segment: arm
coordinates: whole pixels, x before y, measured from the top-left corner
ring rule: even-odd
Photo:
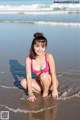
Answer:
[[[56,74],[55,66],[55,62],[53,57],[52,54],[48,54],[48,60],[50,68],[50,71],[52,83],[52,96],[54,97],[58,97],[58,93],[57,89],[58,85],[58,82]]]
[[[31,81],[31,77],[32,79],[31,74],[30,62],[30,58],[28,56],[26,59],[26,76],[27,74],[26,78],[28,85],[28,95],[32,94]]]
[[[32,85],[31,81],[32,77],[31,72],[31,61],[29,57],[27,57],[26,60],[26,76],[27,74],[26,78],[28,86],[28,96],[29,96],[28,100],[33,102],[34,101],[36,100],[35,96],[33,94],[32,89]]]

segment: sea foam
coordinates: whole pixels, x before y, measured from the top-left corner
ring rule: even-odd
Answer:
[[[57,107],[55,106],[48,107],[46,108],[42,108],[38,110],[27,110],[19,108],[15,109],[5,105],[0,105],[0,106],[5,108],[9,110],[10,111],[14,112],[15,113],[19,112],[22,113],[36,113],[43,112],[43,111],[51,109]]]
[[[13,89],[19,89],[16,87],[8,86],[0,85],[1,88]]]
[[[59,26],[72,27],[80,27],[80,23],[76,22],[51,22],[47,21],[49,22],[43,21],[22,21],[12,20],[4,21],[6,20],[1,20],[0,22],[5,22],[10,23],[8,22],[14,23],[18,23],[31,24],[43,25],[44,27],[44,25],[47,26]]]
[[[17,6],[4,5],[0,5],[0,11],[3,12],[3,11],[7,12],[8,10],[8,12],[13,11],[31,11],[33,13],[35,11],[40,12],[38,11],[43,11],[43,13],[46,12],[50,11],[51,12],[56,11],[54,12],[59,11],[59,13],[62,11],[66,12],[66,11],[70,12],[71,11],[75,12],[73,11],[80,12],[80,4],[59,4],[55,3],[57,4],[48,4],[50,5],[44,4],[39,4],[25,5],[17,5],[19,6],[15,5]]]

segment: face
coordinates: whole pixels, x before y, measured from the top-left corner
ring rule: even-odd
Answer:
[[[33,47],[35,52],[38,56],[43,55],[45,53],[45,49],[46,49],[45,43],[38,42],[37,41],[35,45],[34,43],[34,47]]]

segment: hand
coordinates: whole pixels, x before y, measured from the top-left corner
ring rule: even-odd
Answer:
[[[57,89],[54,89],[52,92],[52,97],[54,98],[58,98],[58,93]]]
[[[30,94],[27,100],[31,101],[32,102],[36,101],[36,97],[32,94],[31,96]]]

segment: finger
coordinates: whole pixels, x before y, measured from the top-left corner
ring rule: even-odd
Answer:
[[[33,100],[33,102],[37,100],[36,98],[33,98],[32,102]]]
[[[28,98],[27,101],[31,101],[31,98]]]
[[[32,99],[31,102],[34,102],[34,99]]]
[[[29,99],[30,98],[27,98],[27,102]]]
[[[36,101],[34,99],[30,98],[29,97],[28,101],[32,102]]]
[[[56,99],[59,97],[55,95],[53,98]]]
[[[35,96],[35,100],[38,100],[36,98]]]
[[[57,95],[52,95],[53,98],[57,98]]]

